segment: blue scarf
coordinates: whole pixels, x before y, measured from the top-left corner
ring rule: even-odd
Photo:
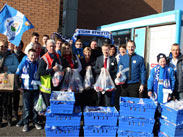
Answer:
[[[155,96],[157,96],[159,92],[159,82],[160,70],[161,66],[159,65],[157,65],[155,71],[155,76],[153,89]],[[163,82],[163,88],[167,89],[171,89],[171,86],[169,72],[167,65],[164,69],[163,75],[163,79],[160,80]],[[154,98],[157,100],[157,97]]]

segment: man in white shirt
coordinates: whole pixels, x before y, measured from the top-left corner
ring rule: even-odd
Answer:
[[[25,54],[28,54],[28,50],[32,48],[34,43],[38,43],[39,41],[39,34],[37,32],[33,32],[32,34],[31,41],[26,47],[25,50]]]

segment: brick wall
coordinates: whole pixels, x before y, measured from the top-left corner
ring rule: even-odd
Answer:
[[[78,0],[78,21],[77,28],[81,28],[94,29],[98,26],[116,22],[130,19],[144,16],[161,12],[161,0]],[[57,30],[61,28],[63,4],[63,0],[0,0],[0,8],[2,8],[5,3],[13,7],[21,12],[26,15],[26,16],[31,22],[36,27],[24,33],[22,39],[26,46],[30,41],[31,35],[33,31],[40,33],[40,44],[41,42],[42,35],[46,34],[50,35],[53,32],[57,32]],[[5,39],[6,37],[0,34],[0,39]]]
[[[42,40],[42,35],[46,34],[50,36],[50,34],[57,31],[59,27],[60,22],[59,21],[59,16],[62,20],[62,18],[60,14],[60,8],[62,11],[63,1],[64,0],[10,0],[1,0],[0,3],[0,10],[4,5],[6,3],[16,9],[23,13],[31,22],[34,26],[35,28],[29,30],[24,33],[22,39],[24,43],[24,45],[27,45],[30,41],[31,35],[33,31],[37,32],[40,34],[40,38],[39,42],[42,43],[41,38]],[[6,37],[2,35],[0,35],[0,39],[5,39]]]
[[[78,24],[78,28],[82,28],[95,29],[99,26],[130,19],[158,13],[160,13],[162,8],[162,0],[78,0]]]

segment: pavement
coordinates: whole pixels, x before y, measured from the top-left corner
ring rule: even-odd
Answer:
[[[6,121],[3,121],[3,126],[4,127],[0,128],[0,137],[5,136],[12,136],[17,137],[15,136],[19,137],[24,136],[29,137],[27,136],[32,136],[37,137],[35,136],[44,137],[45,135],[44,124],[43,126],[42,124],[43,128],[42,130],[37,130],[32,124],[31,122],[29,126],[30,126],[29,130],[30,128],[29,132],[24,132],[22,131],[23,127],[16,127],[17,121],[15,121],[14,117],[13,120],[12,127],[8,127],[8,126]]]

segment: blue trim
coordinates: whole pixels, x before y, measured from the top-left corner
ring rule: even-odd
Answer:
[[[111,27],[118,25],[126,24],[139,21],[149,19],[160,17],[170,15],[176,14],[182,10],[175,10],[173,11],[165,12],[163,13],[155,14],[143,17],[133,19],[125,21],[123,21],[119,22],[106,25],[100,26],[96,29],[100,29],[99,28],[101,29]],[[163,22],[161,23],[165,23],[167,22]],[[137,27],[139,27],[138,25]],[[125,29],[127,29],[126,27]]]
[[[182,15],[182,11],[178,10],[176,13],[176,18],[175,16],[176,20],[176,39],[175,43],[178,43],[180,46],[181,36],[181,29]]]

